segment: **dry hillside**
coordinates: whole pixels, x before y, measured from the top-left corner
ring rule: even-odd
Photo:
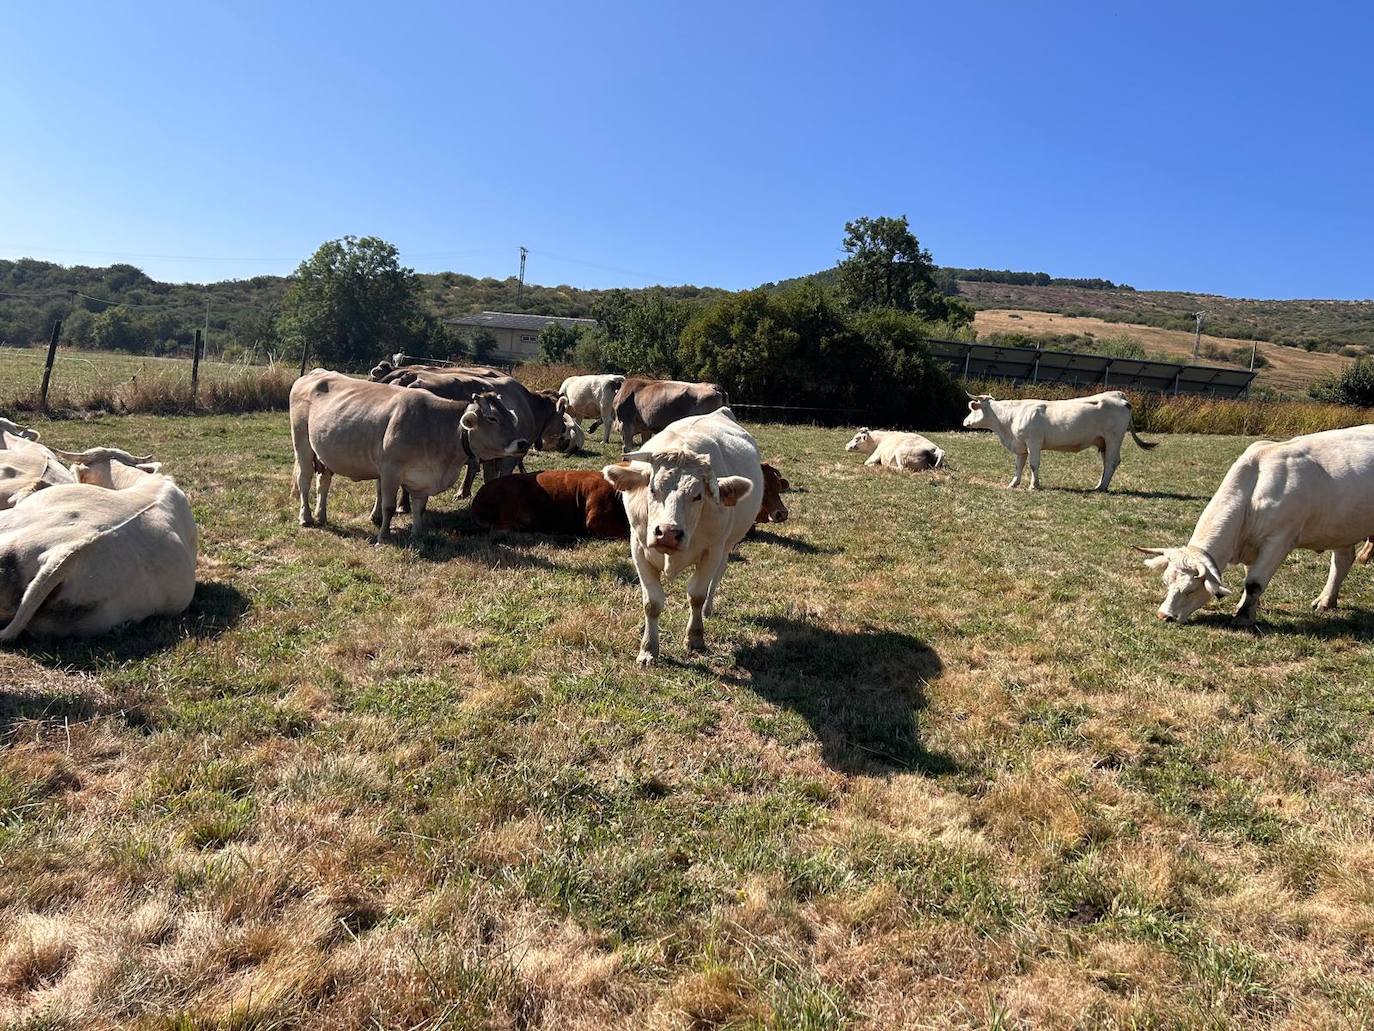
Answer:
[[[1109,322],[1093,317],[1082,317],[1028,310],[996,310],[978,310],[974,324],[980,338],[992,333],[1059,334],[1069,333],[1091,335],[1100,339],[1110,337],[1126,337],[1141,344],[1146,350],[1185,359],[1192,353],[1193,337],[1191,333],[1148,326]],[[1302,349],[1261,342],[1258,350],[1271,364],[1257,376],[1256,384],[1291,393],[1304,393],[1310,384],[1343,368],[1353,360],[1334,353],[1308,352]],[[1251,341],[1215,336],[1203,333],[1204,346],[1209,343],[1227,350],[1251,345]]]

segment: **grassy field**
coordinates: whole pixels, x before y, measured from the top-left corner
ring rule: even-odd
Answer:
[[[995,310],[976,311],[975,328],[980,333],[1068,333],[1091,334],[1100,339],[1125,337],[1137,342],[1149,352],[1167,355],[1170,360],[1190,360],[1193,346],[1193,333],[1148,326],[1104,321],[1093,317],[1079,317],[1024,309],[1018,310]],[[1257,348],[1270,364],[1259,372],[1255,384],[1283,392],[1304,394],[1312,383],[1338,373],[1354,360],[1334,353],[1312,352],[1260,341]],[[1215,336],[1203,333],[1203,344],[1226,349],[1243,348],[1248,354],[1252,341]],[[1203,363],[1225,364],[1203,357]]]
[[[239,417],[115,418],[42,427],[62,447],[108,443],[157,454],[190,495],[201,529],[200,587],[190,612],[86,643],[27,642],[0,654],[0,1019],[22,1028],[705,1027],[1367,1027],[1374,1008],[1374,665],[1369,572],[1356,568],[1340,613],[1312,614],[1325,563],[1312,554],[1292,558],[1265,593],[1261,636],[1234,631],[1220,610],[1182,628],[1153,618],[1163,588],[1128,546],[1180,544],[1244,439],[1172,436],[1151,453],[1129,448],[1110,497],[1094,496],[1095,456],[1046,456],[1043,493],[1005,490],[1013,462],[989,435],[934,435],[950,452],[951,471],[921,478],[863,469],[841,430],[758,426],[764,451],[793,480],[792,521],[748,540],[726,577],[704,657],[684,655],[685,594],[671,589],[662,665],[638,670],[639,594],[624,544],[480,533],[451,493],[431,508],[433,534],[418,551],[369,543],[370,485],[336,483],[328,531],[295,525],[284,414]]]

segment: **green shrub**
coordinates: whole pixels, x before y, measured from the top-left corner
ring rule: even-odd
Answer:
[[[1360,407],[1374,407],[1374,359],[1360,358],[1341,372],[1314,385],[1310,390],[1311,396],[1318,400]]]

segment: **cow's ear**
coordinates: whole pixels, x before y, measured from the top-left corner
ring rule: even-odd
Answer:
[[[718,490],[721,503],[727,507],[733,507],[748,496],[753,491],[753,484],[751,480],[742,476],[728,476],[718,480]]]
[[[790,490],[790,481],[784,478],[780,478],[779,486],[780,491],[786,491]]]
[[[556,411],[561,414],[566,412],[568,405],[568,400],[565,396],[559,395],[556,404]]]
[[[968,402],[968,408],[972,411],[977,411],[981,409],[981,402],[976,400]]]
[[[157,462],[150,462],[146,463],[139,463],[134,467],[146,473],[155,474],[159,473],[163,463]]]
[[[478,406],[474,403],[467,408],[460,420],[460,425],[469,431],[477,429],[480,419],[478,412]]]
[[[617,491],[622,492],[629,491],[645,487],[649,484],[650,474],[643,467],[628,463],[620,463],[612,465],[605,466],[602,471],[603,478]]]

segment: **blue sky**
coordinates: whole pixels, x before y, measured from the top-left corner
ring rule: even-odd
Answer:
[[[520,244],[530,247],[529,280],[592,286],[687,282],[741,288],[833,265],[847,218],[903,213],[939,263],[1109,277],[1141,288],[1190,289],[1253,297],[1368,297],[1374,294],[1368,250],[1374,231],[1374,21],[1368,4],[985,3],[213,4],[5,4],[0,9],[6,60],[0,64],[0,257],[35,256],[73,265],[128,260],[162,279],[198,281],[288,272],[322,241],[348,233],[389,238],[415,269],[513,275]]]

